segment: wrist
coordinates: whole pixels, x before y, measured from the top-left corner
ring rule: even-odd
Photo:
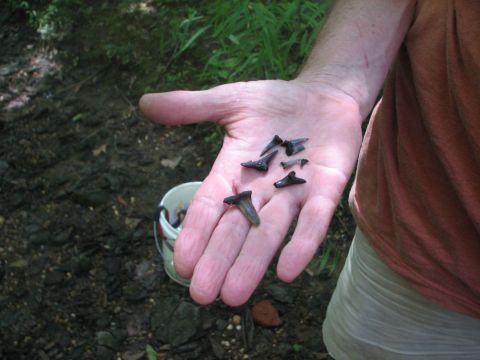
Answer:
[[[341,86],[337,76],[326,74],[316,74],[316,76],[307,76],[303,74],[292,80],[290,82],[305,89],[311,102],[320,104],[327,98],[336,102],[340,106],[347,110],[352,114],[356,114],[355,118],[358,119],[358,123],[360,127],[364,119],[366,118],[370,111],[370,107],[364,101],[363,105],[358,94],[359,90],[351,87]]]
[[[311,69],[306,69],[299,74],[293,81],[300,84],[310,87],[314,92],[318,91],[323,93],[327,92],[332,93],[345,99],[355,102],[362,120],[367,117],[374,105],[378,97],[378,89],[372,93],[373,88],[369,88],[367,80],[362,72],[355,71],[350,67],[338,65],[327,65],[319,68]]]

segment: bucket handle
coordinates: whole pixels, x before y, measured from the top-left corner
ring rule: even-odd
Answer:
[[[160,218],[162,211],[165,211],[165,216],[168,222],[169,220],[169,216],[168,209],[161,205],[157,207],[154,213],[153,231],[154,235],[155,243],[158,253],[159,252],[163,260],[164,256],[162,249],[161,242],[165,242],[166,246],[173,252],[173,248],[171,244],[167,241],[160,224]]]

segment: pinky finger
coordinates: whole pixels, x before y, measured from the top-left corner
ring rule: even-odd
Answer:
[[[277,272],[278,276],[282,281],[289,282],[293,281],[307,266],[313,258],[317,250],[327,233],[328,227],[336,207],[336,202],[321,196],[317,196],[310,199],[303,207],[300,213],[296,228],[291,240],[283,249],[277,265]]]

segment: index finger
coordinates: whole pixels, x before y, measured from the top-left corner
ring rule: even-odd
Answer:
[[[216,225],[226,209],[222,201],[226,196],[231,195],[232,190],[229,182],[225,179],[216,175],[215,173],[211,173],[203,182],[202,186],[196,192],[189,207],[184,220],[182,224],[183,228],[175,241],[174,256],[175,269],[181,277],[189,278],[192,276],[194,268],[205,249]]]

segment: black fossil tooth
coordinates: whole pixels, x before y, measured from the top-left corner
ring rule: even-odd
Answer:
[[[187,211],[186,209],[182,209],[177,212],[177,216],[176,220],[172,223],[171,224],[174,228],[178,228],[182,223],[185,217]]]
[[[254,225],[259,225],[260,221],[259,217],[252,203],[251,198],[252,191],[246,191],[232,196],[226,197],[223,201],[224,203],[238,206],[241,211],[248,220]]]
[[[242,163],[240,164],[243,166],[249,168],[253,168],[260,171],[267,171],[268,169],[268,165],[273,158],[278,152],[278,150],[276,150],[256,161],[250,161]]]
[[[260,155],[261,156],[262,156],[274,147],[283,143],[283,140],[277,135],[275,135],[268,145],[267,144],[265,148],[262,151]]]
[[[275,188],[280,188],[292,185],[306,183],[306,181],[307,180],[296,177],[296,175],[295,171],[291,171],[287,176],[278,181],[274,183]]]
[[[303,158],[301,159],[296,159],[280,163],[283,168],[286,169],[295,165],[298,164],[302,167],[307,163],[308,163],[308,160]]]
[[[299,138],[297,139],[287,140],[283,141],[282,146],[286,147],[286,154],[289,156],[293,155],[300,152],[304,150],[305,148],[302,144],[308,140],[308,138]]]

